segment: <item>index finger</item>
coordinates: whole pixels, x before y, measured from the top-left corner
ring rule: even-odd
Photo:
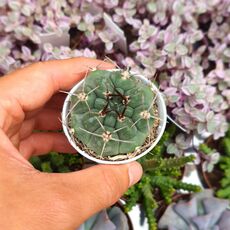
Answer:
[[[68,90],[78,81],[85,76],[86,72],[90,70],[90,68],[107,69],[114,68],[114,65],[103,61],[90,58],[79,57],[65,60],[55,60],[44,62],[39,62],[13,72],[6,76],[0,79],[0,95],[1,99],[7,98],[14,99],[19,103],[24,112],[31,111],[38,108],[42,106],[50,99],[53,94],[59,90]]]

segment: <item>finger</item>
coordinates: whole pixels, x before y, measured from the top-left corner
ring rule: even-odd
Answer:
[[[58,93],[56,94],[46,103],[44,107],[51,109],[55,109],[61,111],[64,103],[65,97],[66,99],[67,94],[63,93]]]
[[[51,175],[52,180],[56,180],[51,183],[52,184],[60,185],[56,187],[58,194],[62,194],[63,196],[61,199],[66,202],[67,209],[71,218],[72,216],[73,225],[77,226],[84,221],[89,217],[95,213],[114,204],[124,193],[128,188],[135,183],[141,178],[142,172],[142,168],[138,162],[134,162],[124,165],[99,165],[80,171],[72,173],[57,175]],[[76,213],[78,213],[78,218],[76,218]]]
[[[41,108],[34,110],[30,112],[27,112],[25,115],[25,119],[30,119],[36,117],[39,112],[40,110],[41,112],[42,108],[47,108],[61,111],[64,103],[65,97],[66,99],[67,94],[61,93],[56,93],[56,94],[52,96],[50,100]]]
[[[36,119],[33,118],[29,119],[23,122],[19,131],[19,140],[21,141],[29,137],[32,133],[34,129],[35,124],[35,120]]]
[[[56,93],[55,95],[51,97],[51,98],[43,107],[43,108],[47,108],[61,111],[64,103],[65,97],[66,99],[67,94],[63,93]],[[41,112],[42,108],[40,108],[35,110],[34,110],[30,112],[27,112],[25,116],[25,119],[30,119],[36,117],[40,110]]]
[[[40,155],[48,153],[51,151],[54,151],[66,153],[76,153],[76,150],[73,149],[69,143],[67,139],[63,133],[50,133],[52,132],[46,133],[41,133],[34,133],[27,138],[20,142],[19,151],[26,159],[28,159],[33,155]]]
[[[34,129],[39,130],[60,130],[62,129],[61,118],[61,112],[56,110],[48,109],[44,109],[34,118],[35,120],[35,124]]]
[[[24,121],[19,132],[20,138],[20,140],[22,140],[28,137],[33,131],[33,130],[52,131],[57,131],[62,129],[62,124],[60,118],[61,118],[61,114],[59,111],[51,109],[46,109],[44,108],[34,117],[30,119]]]
[[[76,58],[64,60],[56,60],[36,63],[16,71],[1,79],[0,80],[0,94],[1,98],[9,99],[16,101],[24,111],[28,112],[38,108],[44,105],[51,97],[55,93],[60,89],[65,90],[71,87],[82,78],[83,78],[88,71],[92,68],[105,69],[110,69],[114,67],[112,64],[104,62],[103,61],[90,58],[82,58]]]

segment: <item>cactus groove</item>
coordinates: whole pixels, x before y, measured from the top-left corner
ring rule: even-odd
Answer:
[[[74,136],[90,153],[99,158],[112,158],[117,156],[130,154],[142,146],[147,140],[151,141],[151,132],[154,125],[159,119],[154,111],[156,98],[156,94],[151,87],[135,77],[128,70],[120,71],[93,70],[88,74],[83,83],[71,96],[70,108],[67,115],[69,119],[69,125]]]

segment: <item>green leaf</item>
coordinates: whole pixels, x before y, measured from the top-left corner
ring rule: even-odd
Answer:
[[[169,43],[164,46],[164,50],[169,53],[171,53],[175,52],[176,48],[176,43]]]
[[[56,166],[57,167],[63,165],[64,161],[64,156],[55,152],[52,152],[51,155],[51,161],[52,165]]]
[[[41,165],[41,170],[44,172],[49,172],[50,173],[54,171],[52,170],[50,162],[46,161],[48,162],[43,162]]]
[[[29,160],[29,161],[33,166],[35,168],[39,170],[41,170],[41,166],[42,162],[40,158],[37,156],[32,156]]]
[[[70,171],[70,170],[67,166],[61,165],[63,166],[58,167],[58,172],[63,173],[71,172]]]
[[[177,44],[176,51],[177,54],[183,56],[181,55],[186,55],[188,52],[188,50],[186,46],[181,44],[179,44],[178,46]]]
[[[153,1],[149,2],[147,4],[147,10],[151,13],[155,13],[157,9],[156,3]]]

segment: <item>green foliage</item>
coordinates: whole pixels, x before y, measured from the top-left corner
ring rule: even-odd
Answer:
[[[180,176],[181,167],[182,167],[187,163],[191,162],[194,160],[194,156],[189,156],[185,157],[179,157],[181,158],[176,157],[164,158],[159,157],[155,157],[152,159],[146,161],[142,161],[142,164],[141,162],[144,171],[150,171],[149,173],[152,175],[162,175],[163,172],[167,177],[167,175],[172,176]]]
[[[155,94],[152,89],[127,71],[116,71],[96,70],[91,72],[86,78],[82,86],[71,96],[70,117],[70,124],[76,138],[82,142],[85,146],[96,154],[100,158],[132,153],[138,147],[142,146],[149,135],[154,123],[154,113],[153,106],[155,99]]]
[[[205,172],[211,173],[213,170],[216,164],[219,162],[220,158],[220,153],[215,149],[209,147],[206,143],[201,143],[199,147],[199,153],[202,159],[202,170]]]
[[[219,164],[219,168],[223,171],[223,176],[220,182],[221,186],[221,188],[216,192],[217,196],[221,198],[225,198],[230,199],[230,125],[228,131],[226,135],[221,141],[222,156],[221,156]]]
[[[49,173],[53,172],[57,172],[62,173],[73,171],[79,169],[81,169],[83,164],[83,158],[79,155],[72,154],[62,153],[51,152],[51,153],[41,156],[34,156],[30,158],[30,161],[33,166],[37,169],[44,172],[49,172]]]
[[[126,212],[129,212],[132,208],[139,200],[141,196],[141,190],[136,186],[131,186],[133,187],[129,188],[130,189],[126,192],[127,202],[124,208]]]
[[[144,175],[139,183],[130,188],[126,194],[127,201],[126,204],[126,211],[130,211],[135,204],[139,201],[143,203],[144,210],[149,224],[149,229],[153,230],[157,229],[156,219],[154,213],[158,207],[156,195],[159,190],[161,196],[167,204],[171,203],[173,195],[177,189],[182,189],[191,192],[199,192],[201,187],[183,182],[178,179],[181,175],[181,171],[185,164],[194,160],[194,156],[189,156],[177,158],[178,157],[168,158],[164,157],[163,155],[166,148],[166,145],[170,139],[175,133],[176,129],[174,125],[170,125],[166,130],[161,140],[156,147],[157,151],[157,154],[149,154],[139,160],[143,167],[144,171]],[[154,147],[153,152],[156,151]]]
[[[225,137],[223,138],[221,142],[221,146],[225,155],[228,155],[230,158],[230,125],[228,131],[229,132],[227,132]]]
[[[203,153],[210,157],[206,165],[211,164],[216,165],[218,170],[220,169],[223,173],[223,176],[220,182],[220,188],[217,190],[216,195],[221,198],[226,198],[230,199],[230,125],[229,128],[224,138],[223,138],[218,142],[217,147],[221,155],[218,161],[214,159],[214,162],[211,156],[216,153],[216,150],[211,148],[206,144],[204,143],[199,146],[199,150]],[[213,170],[209,170],[210,173]],[[210,168],[213,169],[213,167]]]
[[[146,155],[145,159],[144,157],[142,162],[141,160],[141,163],[147,159],[151,159],[153,155],[154,156],[160,156],[164,153],[166,149],[166,145],[169,140],[175,135],[176,130],[176,126],[174,125],[169,125],[171,126],[167,127],[167,131],[165,131],[157,145],[155,146],[151,152],[147,155]]]
[[[42,162],[41,165],[41,170],[44,172],[48,172],[49,173],[53,172],[52,168],[51,167],[51,163],[48,161],[44,162]]]
[[[155,218],[154,217],[154,211],[157,207],[157,204],[153,196],[152,191],[151,181],[150,178],[146,177],[143,177],[142,181],[138,184],[140,190],[141,189],[143,196],[143,205],[145,210],[146,216],[148,220],[149,228],[151,230],[156,230],[157,228],[157,223]]]
[[[214,150],[207,145],[208,144],[203,143],[199,145],[199,150],[204,153],[208,155],[212,153],[213,151]]]

